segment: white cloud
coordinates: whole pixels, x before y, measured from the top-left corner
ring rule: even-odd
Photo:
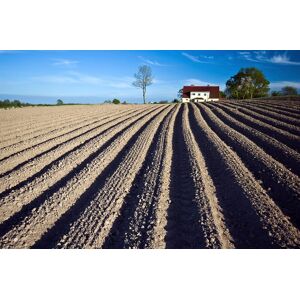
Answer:
[[[156,61],[145,58],[142,56],[138,56],[138,58],[142,60],[144,62],[151,65],[158,66],[167,66]]]
[[[300,65],[300,62],[291,61],[289,57],[288,57],[286,53],[282,55],[273,55],[275,56],[271,57],[270,62],[277,64],[281,64],[296,65]]]
[[[191,79],[187,79],[183,81],[183,85],[188,85],[205,86],[209,85],[212,86],[219,86],[221,90],[225,88],[225,84],[223,83],[215,83],[204,81],[194,78],[189,78]]]
[[[292,61],[290,59],[287,55],[287,53],[285,53],[281,55],[280,54],[269,57],[267,56],[267,52],[263,50],[259,50],[261,51],[252,51],[254,52],[246,51],[239,51],[240,58],[250,61],[264,63],[284,64],[287,65],[300,65],[300,62]]]
[[[165,81],[156,79],[157,78],[153,78],[152,82],[154,83],[152,84],[161,84],[165,83]]]
[[[300,82],[284,81],[279,81],[275,82],[271,82],[270,84],[270,87],[273,89],[280,89],[285,86],[292,86],[298,89],[300,89]]]
[[[184,56],[190,60],[194,62],[201,63],[212,63],[209,61],[205,61],[200,58],[209,59],[210,59],[210,60],[214,58],[213,56],[196,56],[183,52],[182,53],[183,57]]]
[[[66,66],[75,65],[79,63],[80,62],[72,60],[66,59],[53,59],[54,63],[53,61],[53,65],[58,66]]]
[[[250,61],[257,62],[258,62],[260,61],[256,58],[257,54],[256,56],[252,55],[254,54],[248,51],[239,51],[240,58]]]
[[[192,78],[190,79],[186,79],[184,82],[185,85],[197,85],[201,86],[212,85],[216,85],[209,82],[204,81]]]

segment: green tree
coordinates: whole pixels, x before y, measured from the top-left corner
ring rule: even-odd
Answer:
[[[63,105],[65,103],[60,99],[57,100],[57,105]]]
[[[282,88],[281,91],[282,95],[297,95],[298,93],[297,94],[297,89],[294,87],[290,86],[286,86]]]
[[[146,102],[146,92],[147,86],[151,85],[153,82],[153,80],[152,71],[150,67],[146,65],[144,65],[139,67],[138,72],[133,76],[137,79],[132,83],[135,87],[143,89],[142,90],[143,95],[143,99],[144,105]]]
[[[238,73],[230,78],[226,83],[226,94],[231,98],[237,99],[241,99],[261,97],[267,96],[269,89],[269,82],[261,71],[255,68],[242,68]]]
[[[273,91],[271,94],[271,96],[280,96],[281,94],[281,92],[279,91]]]
[[[226,98],[226,93],[224,91],[220,91],[220,98],[224,98],[222,99]]]
[[[174,99],[173,102],[174,103],[178,103],[181,102],[177,99]]]
[[[116,99],[113,99],[112,103],[115,104],[120,104],[120,100]]]
[[[17,100],[14,100],[13,102],[13,106],[16,107],[22,107],[22,105],[21,101]]]

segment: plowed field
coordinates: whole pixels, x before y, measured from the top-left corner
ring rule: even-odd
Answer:
[[[270,248],[300,248],[300,101],[261,100],[257,101],[222,101],[215,103],[164,105],[111,105],[40,107],[5,110],[0,110],[0,248]]]

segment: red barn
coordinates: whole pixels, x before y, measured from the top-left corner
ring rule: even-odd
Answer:
[[[219,86],[196,86],[190,85],[192,86],[184,86],[182,90],[182,102],[199,102],[214,101],[218,101],[220,97],[220,95]]]

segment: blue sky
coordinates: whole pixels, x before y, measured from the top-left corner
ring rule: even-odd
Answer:
[[[187,50],[153,51],[76,51],[72,50],[64,51],[8,51],[0,50],[0,98],[17,99],[33,103],[53,103],[59,98],[69,102],[82,102],[96,103],[108,99],[118,98],[130,102],[142,102],[142,91],[132,86],[133,76],[139,65],[147,64],[153,69],[154,83],[147,89],[147,97],[148,101],[167,100],[173,100],[177,95],[178,90],[184,85],[194,84],[198,85],[219,85],[223,90],[227,80],[242,67],[256,67],[263,71],[267,79],[271,82],[270,86],[272,90],[278,90],[285,85],[293,85],[300,91],[300,51],[248,51],[244,50],[226,51],[219,50],[213,51],[207,50],[191,51]]]

